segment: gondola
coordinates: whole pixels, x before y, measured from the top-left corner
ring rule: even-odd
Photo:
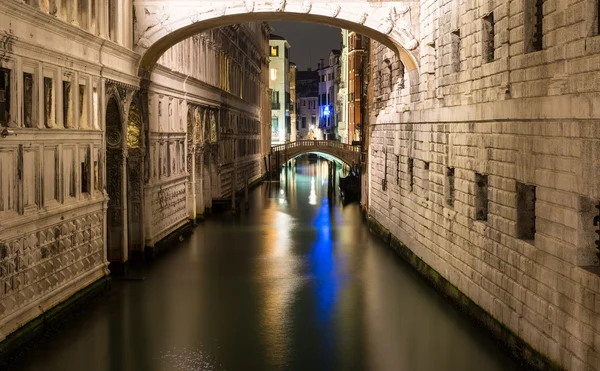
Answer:
[[[353,171],[345,177],[339,177],[339,186],[341,197],[344,202],[359,201],[361,192],[360,189],[360,175]]]

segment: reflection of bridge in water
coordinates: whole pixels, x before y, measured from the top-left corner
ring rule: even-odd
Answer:
[[[299,141],[291,142],[284,144],[273,146],[270,153],[271,159],[271,170],[276,171],[284,164],[290,160],[301,155],[311,153],[321,154],[333,157],[348,165],[353,168],[359,165],[361,157],[361,151],[360,146],[354,146],[336,141],[324,140],[301,140]]]

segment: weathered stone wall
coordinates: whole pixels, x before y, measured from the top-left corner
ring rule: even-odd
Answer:
[[[397,82],[403,71],[393,54],[379,44],[373,48],[374,118],[371,129],[369,213],[431,267],[526,342],[560,366],[570,370],[600,369],[600,281],[593,220],[600,195],[598,164],[600,108],[594,104],[599,98],[597,82],[600,39],[597,35],[597,1],[543,1],[543,50],[530,52],[529,20],[525,1],[489,2],[433,1],[421,2],[420,75],[405,75],[404,88]],[[485,26],[493,14],[493,51],[490,57],[489,29]],[[535,188],[534,200],[526,191]]]

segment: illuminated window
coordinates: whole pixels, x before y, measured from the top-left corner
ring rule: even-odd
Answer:
[[[279,47],[277,46],[271,46],[270,49],[270,56],[274,57],[278,57],[279,53]]]
[[[275,68],[271,68],[270,73],[271,80],[276,80],[277,78],[277,69]]]

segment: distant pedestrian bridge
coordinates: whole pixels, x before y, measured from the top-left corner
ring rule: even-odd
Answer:
[[[290,160],[304,154],[315,153],[333,157],[343,162],[352,167],[356,167],[360,162],[361,154],[360,147],[347,144],[336,141],[326,140],[302,140],[274,146],[271,149],[271,168],[275,170]]]

